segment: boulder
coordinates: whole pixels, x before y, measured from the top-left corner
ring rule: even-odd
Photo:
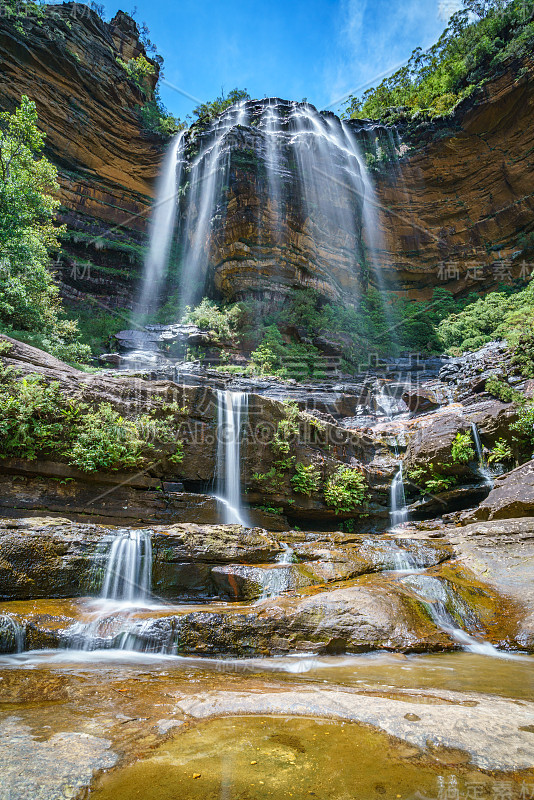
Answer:
[[[402,394],[402,400],[407,406],[410,412],[415,413],[420,413],[429,411],[438,408],[441,404],[441,399],[433,388],[415,384],[405,388]]]
[[[534,461],[532,460],[503,475],[496,478],[493,489],[487,497],[474,512],[464,515],[462,520],[463,524],[479,520],[491,520],[508,519],[529,516],[534,516]]]
[[[452,462],[451,455],[452,444],[457,434],[470,430],[470,425],[464,415],[454,411],[448,411],[420,418],[413,425],[409,431],[409,437],[405,460],[405,471],[407,475],[411,469],[421,468],[428,472],[432,470],[448,475],[465,476],[471,472],[468,465]]]

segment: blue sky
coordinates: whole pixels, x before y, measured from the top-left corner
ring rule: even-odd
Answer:
[[[130,13],[137,6],[136,20],[147,24],[154,42],[165,61],[165,80],[203,101],[213,99],[223,89],[246,88],[253,97],[276,96],[296,101],[306,98],[320,109],[331,106],[333,110],[339,109],[339,99],[405,61],[415,46],[427,47],[439,37],[448,15],[458,7],[458,0],[406,0],[402,3],[391,0],[271,0],[263,3],[252,0],[188,0],[172,3],[167,0],[132,0],[119,6],[108,1],[105,6],[109,19],[119,8]],[[167,108],[178,116],[185,117],[196,104],[164,84],[160,93]]]

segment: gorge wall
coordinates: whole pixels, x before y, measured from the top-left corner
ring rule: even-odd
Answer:
[[[141,274],[151,202],[166,143],[143,130],[138,113],[144,97],[117,62],[145,53],[135,22],[121,11],[108,24],[86,6],[66,3],[46,8],[44,20],[23,19],[23,33],[13,17],[0,18],[0,109],[12,110],[24,92],[36,102],[41,127],[47,134],[46,153],[59,167],[61,219],[68,227],[63,259],[57,266],[65,298],[81,302],[88,294],[107,307],[131,307]],[[414,297],[428,296],[437,285],[457,293],[495,287],[509,276],[526,278],[524,262],[531,263],[534,222],[532,191],[533,153],[533,63],[515,64],[461,104],[451,119],[420,125],[414,134],[399,128],[402,139],[415,146],[408,149],[396,140],[397,157],[372,174],[380,207],[377,226],[383,237],[376,256],[386,285]],[[228,178],[223,187],[224,225],[212,239],[209,255],[209,291],[235,300],[260,290],[267,295],[289,286],[313,286],[324,296],[337,299],[366,281],[333,256],[334,251],[317,244],[319,231],[288,188],[287,175],[292,163],[280,163],[281,188],[286,195],[283,215],[265,199],[265,153],[258,159],[261,131],[252,123],[234,130]],[[336,251],[345,255],[359,246],[361,222],[356,213],[354,229]],[[372,140],[377,126],[353,120],[348,127],[356,138]],[[333,115],[324,116],[327,127]]]
[[[143,95],[117,62],[146,54],[135,22],[120,10],[109,24],[87,6],[73,3],[45,7],[44,18],[28,15],[19,20],[12,16],[0,16],[0,108],[11,112],[25,94],[36,103],[40,126],[46,134],[45,154],[59,167],[60,199],[60,221],[67,224],[68,231],[64,246],[65,256],[57,266],[65,297],[74,299],[87,294],[101,298],[104,305],[129,305],[143,256],[146,228],[151,206],[153,185],[161,161],[162,142],[143,131],[137,110],[144,101]]]

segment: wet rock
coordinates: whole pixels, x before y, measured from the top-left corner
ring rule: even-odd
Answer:
[[[110,741],[85,733],[70,731],[57,732],[49,737],[36,738],[32,728],[13,716],[4,720],[0,748],[0,768],[2,772],[2,793],[4,797],[19,800],[57,800],[74,797],[89,784],[94,774],[99,770],[108,769],[115,765],[118,756],[110,749]]]
[[[415,385],[405,389],[402,395],[402,399],[412,413],[420,413],[432,410],[439,407],[441,403],[441,399],[438,395],[435,390]]]
[[[484,522],[472,522],[462,527],[446,528],[442,530],[454,547],[462,563],[472,571],[479,579],[492,586],[505,597],[511,598],[515,605],[515,610],[508,608],[508,612],[512,617],[508,624],[516,623],[515,639],[517,646],[534,651],[534,590],[532,580],[534,565],[534,518],[528,519],[507,519]]]
[[[471,471],[468,465],[460,464],[452,462],[451,453],[453,441],[458,433],[470,431],[470,425],[466,417],[456,411],[445,411],[441,413],[420,418],[411,428],[405,458],[405,471],[408,475],[411,469],[423,469],[428,473],[435,471],[448,475],[463,477],[469,475]]]
[[[487,497],[474,512],[466,514],[462,520],[464,524],[477,520],[491,520],[508,519],[529,516],[534,516],[534,461],[530,461],[513,470],[496,478],[493,489]]]

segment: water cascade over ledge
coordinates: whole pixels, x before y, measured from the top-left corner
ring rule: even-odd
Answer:
[[[242,503],[241,492],[241,444],[242,426],[246,422],[248,410],[248,394],[243,392],[232,392],[224,390],[217,390],[217,452],[216,475],[217,498],[222,507],[223,523],[236,524],[248,526],[247,515]]]
[[[358,140],[367,137],[355,121],[341,120],[331,112],[320,113],[311,104],[269,99],[236,103],[211,122],[198,122],[173,140],[163,166],[150,233],[150,244],[138,306],[146,312],[153,312],[170,296],[177,295],[177,320],[187,305],[194,305],[206,294],[222,293],[227,300],[236,300],[246,294],[283,296],[292,285],[310,286],[326,298],[357,303],[371,281],[380,290],[384,289],[381,271],[382,234],[374,188]]]

